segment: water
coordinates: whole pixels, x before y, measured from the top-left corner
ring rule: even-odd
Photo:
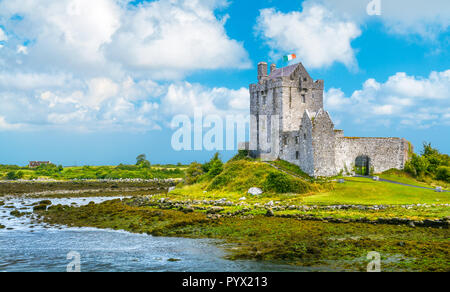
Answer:
[[[80,256],[80,263],[81,271],[120,271],[124,272],[133,271],[211,272],[264,271],[301,271],[324,270],[320,268],[304,268],[267,262],[249,261],[232,261],[224,259],[225,252],[217,241],[204,239],[166,238],[109,230],[102,230],[91,228],[71,228],[41,224],[34,225],[28,217],[18,218],[8,215],[13,209],[4,208],[9,204],[19,208],[26,208],[20,212],[31,211],[30,204],[43,199],[10,199],[5,206],[0,206],[0,223],[7,227],[0,231],[0,271],[32,271],[65,272],[72,259],[66,259],[69,252],[77,252]],[[73,204],[82,205],[87,204],[91,201],[100,202],[114,198],[91,198],[51,199],[54,204]]]

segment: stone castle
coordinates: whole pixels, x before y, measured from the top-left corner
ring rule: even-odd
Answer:
[[[411,147],[409,142],[401,138],[367,138],[345,137],[343,131],[335,129],[333,122],[328,112],[324,110],[323,100],[324,84],[323,80],[314,81],[301,63],[277,69],[275,65],[271,65],[269,75],[267,62],[258,63],[258,83],[250,85],[251,116],[250,127],[250,141],[247,146],[252,156],[267,161],[281,159],[297,165],[306,173],[314,177],[327,177],[339,174],[354,174],[357,169],[359,174],[379,173],[392,168],[403,169]]]

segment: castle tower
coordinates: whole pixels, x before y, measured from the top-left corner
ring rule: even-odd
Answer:
[[[301,138],[298,134],[299,129],[302,121],[303,113],[307,110],[314,114],[323,108],[323,87],[324,83],[322,80],[314,81],[301,63],[296,64],[277,69],[273,63],[270,67],[270,74],[268,71],[268,64],[264,62],[258,63],[258,83],[250,85],[251,120],[250,149],[255,157],[259,157],[264,160],[275,160],[279,158],[287,160],[298,160],[298,146]]]

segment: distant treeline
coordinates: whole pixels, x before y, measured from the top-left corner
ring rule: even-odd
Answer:
[[[93,166],[71,167],[64,167],[60,165],[51,164],[41,165],[35,168],[23,167],[12,165],[0,165],[0,179],[13,180],[24,179],[31,180],[41,178],[45,178],[61,180],[88,179],[125,179],[129,178],[150,179],[159,178],[157,179],[178,178],[183,178],[185,173],[185,167],[181,165],[157,165],[151,166],[145,163],[135,165],[127,165],[121,164],[117,166]]]

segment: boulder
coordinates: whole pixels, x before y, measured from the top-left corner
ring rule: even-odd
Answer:
[[[263,192],[260,188],[252,187],[254,188],[250,188],[248,191],[248,194],[255,196],[258,196],[263,194]]]
[[[220,207],[212,207],[207,210],[207,214],[215,214],[220,212],[224,210],[224,208]]]
[[[246,197],[243,197],[238,200],[240,201],[245,201],[246,199]]]
[[[168,189],[168,193],[169,193],[175,190],[177,188],[175,187],[171,187]]]
[[[267,212],[265,216],[268,217],[273,217],[274,215],[273,211],[274,210],[270,209],[268,210],[267,211]]]
[[[373,179],[375,181],[379,181],[380,179],[380,177],[378,176],[374,176]]]
[[[443,188],[439,186],[437,187],[436,187],[435,191],[438,192],[443,192]]]

